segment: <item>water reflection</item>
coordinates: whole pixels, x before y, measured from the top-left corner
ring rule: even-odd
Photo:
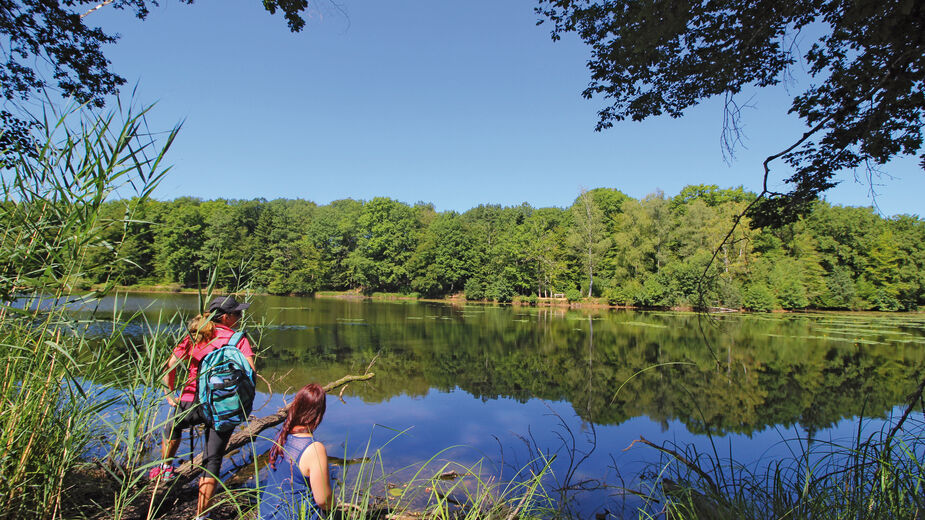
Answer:
[[[642,434],[655,442],[668,441],[718,449],[704,434],[725,437],[720,452],[753,459],[788,455],[782,439],[815,437],[831,440],[856,433],[851,419],[859,415],[886,417],[921,380],[925,339],[925,317],[918,315],[724,315],[707,320],[695,314],[596,310],[580,312],[556,308],[470,306],[429,303],[389,303],[260,296],[247,313],[247,327],[259,345],[258,371],[273,384],[269,411],[283,403],[283,394],[310,381],[331,382],[346,374],[361,374],[375,357],[374,380],[346,387],[344,403],[332,398],[321,433],[349,459],[368,442],[389,444],[388,462],[396,467],[424,459],[449,446],[463,446],[445,457],[474,460],[506,451],[500,470],[530,460],[526,445],[557,451],[570,438],[577,457],[590,456],[586,463],[558,468],[573,480],[630,479],[657,455],[621,451]],[[172,312],[195,312],[197,297],[176,295],[152,297],[134,295],[99,312],[111,312],[112,306],[139,311],[150,325]]]
[[[434,391],[450,392],[458,388],[484,402],[507,397],[523,403],[532,398],[568,402],[582,419],[599,424],[618,424],[643,415],[663,424],[677,419],[694,433],[751,433],[771,426],[800,424],[817,430],[862,412],[881,416],[913,389],[922,369],[925,340],[925,317],[914,315],[842,315],[832,314],[767,316],[725,315],[707,321],[694,313],[650,313],[626,311],[569,311],[559,308],[460,306],[429,303],[392,303],[276,297],[260,297],[248,313],[248,328],[260,345],[259,368],[263,376],[285,387],[300,387],[306,380],[329,381],[348,373],[361,373],[375,356],[377,377],[371,383],[351,386],[346,392],[368,403],[384,402],[397,396],[423,397]],[[128,333],[141,335],[172,312],[193,312],[197,297],[176,295],[153,297],[135,295],[101,303],[96,312],[109,313],[113,307],[141,311],[145,323],[133,322]]]
[[[883,414],[913,389],[922,365],[923,318],[812,316],[763,317],[725,316],[707,324],[695,314],[605,312],[586,314],[547,309],[363,303],[317,300],[310,311],[266,308],[263,312],[273,323],[302,324],[306,329],[265,329],[262,334],[262,367],[265,372],[288,373],[284,382],[293,387],[308,379],[325,379],[363,369],[378,353],[376,381],[351,390],[366,402],[381,402],[398,395],[423,396],[432,390],[449,391],[459,388],[484,401],[507,397],[523,402],[531,398],[570,402],[578,416],[598,424],[617,424],[642,415],[663,423],[677,418],[692,432],[749,433],[775,425],[801,424],[820,429],[862,412]]]

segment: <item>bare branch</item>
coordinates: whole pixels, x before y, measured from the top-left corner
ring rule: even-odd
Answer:
[[[674,450],[655,444],[641,436],[640,438],[631,442],[629,446],[622,451],[626,451],[633,447],[638,442],[645,444],[657,450],[669,455],[685,465],[696,473],[708,483],[712,491],[719,494],[719,489],[713,479],[696,464],[692,462],[682,454]]]
[[[105,0],[89,10],[80,16],[81,19],[85,18],[85,17],[94,12],[109,4],[113,3],[114,0]]]

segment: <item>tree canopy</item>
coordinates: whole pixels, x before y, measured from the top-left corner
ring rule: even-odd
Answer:
[[[912,0],[872,1],[825,0],[814,2],[798,0],[741,2],[730,0],[663,2],[648,0],[538,0],[537,14],[552,23],[552,39],[575,32],[591,48],[590,83],[583,93],[586,98],[601,96],[610,103],[600,111],[596,130],[603,130],[627,118],[638,121],[665,113],[675,118],[705,99],[725,95],[728,120],[727,132],[738,133],[736,95],[748,88],[772,86],[787,81],[793,68],[801,58],[814,82],[794,98],[789,112],[797,114],[809,127],[803,135],[794,137],[793,145],[765,161],[765,199],[751,211],[754,226],[794,221],[820,193],[837,184],[836,174],[847,169],[866,168],[870,174],[896,156],[919,154],[922,148],[922,121],[925,104],[925,3]],[[790,167],[789,192],[779,193],[767,190],[770,162],[781,157]],[[800,39],[813,41],[800,57]],[[921,154],[921,165],[925,170],[925,154]]]
[[[186,197],[170,201],[112,201],[101,208],[108,223],[101,246],[90,247],[91,264],[107,267],[70,275],[74,288],[107,283],[201,287],[214,277],[219,287],[247,286],[274,294],[309,294],[324,290],[402,293],[433,297],[463,294],[469,299],[507,302],[517,299],[528,301],[557,294],[600,297],[614,304],[646,306],[714,306],[760,310],[807,308],[913,310],[925,302],[925,221],[912,215],[883,219],[870,208],[847,208],[816,201],[808,215],[785,227],[757,229],[737,228],[710,258],[729,231],[729,224],[756,196],[740,187],[726,189],[711,185],[691,185],[671,197],[660,191],[638,200],[608,187],[583,192],[569,208],[484,205],[462,212],[437,212],[431,204],[410,205],[381,196],[368,201],[345,199],[322,206],[306,200],[202,200]],[[133,218],[127,226],[120,224],[129,210]]]
[[[58,91],[61,96],[99,107],[104,105],[106,97],[117,93],[125,79],[109,69],[110,62],[103,53],[104,45],[116,43],[118,36],[87,24],[95,10],[106,7],[131,11],[138,19],[145,19],[149,13],[149,6],[158,6],[157,0],[0,0],[0,92],[3,100],[0,115],[0,150],[8,150],[18,144],[29,150],[29,130],[34,124],[20,107],[49,88]],[[263,0],[264,7],[273,15],[280,10],[292,32],[300,31],[306,23],[300,14],[309,6],[307,0]],[[191,5],[195,0],[177,0]]]

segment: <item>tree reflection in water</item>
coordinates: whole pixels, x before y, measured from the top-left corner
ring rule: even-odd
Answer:
[[[566,453],[555,470],[559,482],[579,487],[614,482],[631,489],[638,476],[658,455],[622,450],[641,435],[656,442],[673,442],[750,460],[787,455],[792,448],[781,447],[781,440],[856,435],[855,416],[885,417],[915,389],[922,376],[925,339],[925,317],[920,315],[830,314],[721,315],[706,319],[693,313],[649,312],[413,303],[387,303],[280,297],[258,297],[249,311],[251,333],[260,342],[259,372],[274,383],[274,393],[312,381],[326,382],[364,369],[377,354],[374,381],[345,389],[346,404],[332,402],[324,428],[325,434],[350,448],[389,444],[386,462],[395,467],[426,459],[446,446],[461,446],[444,457],[472,461],[504,450],[504,460],[488,471],[506,471],[530,461],[530,453]],[[157,306],[186,309],[196,301],[187,296],[158,296]],[[629,497],[608,486],[606,500]],[[153,300],[137,297],[139,308]],[[268,409],[283,401],[277,394]],[[270,325],[255,326],[261,319]]]

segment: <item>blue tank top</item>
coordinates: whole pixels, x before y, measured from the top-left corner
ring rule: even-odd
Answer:
[[[309,479],[303,475],[298,467],[298,462],[304,452],[314,441],[313,437],[300,437],[289,434],[281,454],[277,457],[275,469],[267,465],[268,472],[261,489],[261,500],[259,510],[259,520],[288,520],[307,519],[318,520],[320,515],[312,495]]]

